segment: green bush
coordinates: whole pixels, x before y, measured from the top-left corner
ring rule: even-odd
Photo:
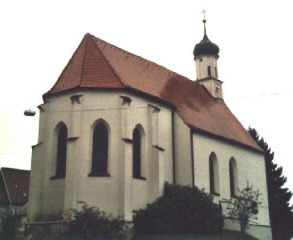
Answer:
[[[166,183],[163,196],[158,198],[154,203],[147,205],[146,209],[139,210],[134,218],[134,229],[136,235],[145,234],[174,234],[178,233],[195,234],[199,234],[216,233],[220,231],[222,227],[222,217],[219,210],[218,205],[213,203],[213,197],[196,187],[182,186],[176,186]]]
[[[17,231],[21,226],[21,222],[19,218],[15,215],[15,209],[9,209],[9,210],[2,212],[0,218],[1,229],[2,233],[6,236],[8,235],[12,235],[17,232]]]
[[[114,217],[110,214],[99,210],[96,206],[90,206],[84,202],[78,202],[82,204],[81,210],[72,209],[73,213],[74,220],[70,221],[69,230],[65,237],[72,239],[124,239],[126,232],[126,227],[124,221],[118,217]]]

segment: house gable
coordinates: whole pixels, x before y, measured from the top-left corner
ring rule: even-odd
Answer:
[[[10,204],[21,205],[25,204],[28,200],[29,193],[29,189],[30,171],[10,168],[1,168],[1,174],[3,178],[3,183],[5,187],[6,193]]]

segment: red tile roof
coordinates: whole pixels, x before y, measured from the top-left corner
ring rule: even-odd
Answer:
[[[163,67],[121,49],[87,33],[66,67],[51,90],[44,94],[44,98],[49,95],[76,88],[109,88],[116,89],[122,88],[133,89],[171,103],[176,107],[176,111],[185,123],[193,129],[214,135],[249,147],[260,151],[259,147],[228,108],[225,103],[217,101],[212,97],[204,87],[197,82],[188,79]]]
[[[28,170],[24,170],[9,168],[1,168],[1,173],[8,199],[10,204],[25,204],[28,200],[29,193],[29,189],[30,171]]]

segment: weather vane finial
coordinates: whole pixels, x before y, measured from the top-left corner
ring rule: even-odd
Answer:
[[[206,22],[205,13],[208,11],[204,9],[203,8],[202,14],[203,12],[204,17],[202,21],[203,21],[204,25],[204,36],[206,36],[206,24],[205,26]]]
[[[206,21],[205,14],[207,11],[208,10],[204,9],[202,11],[204,17],[203,20],[204,24]]]

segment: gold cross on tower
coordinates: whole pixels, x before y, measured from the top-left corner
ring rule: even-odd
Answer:
[[[206,22],[205,13],[208,11],[204,9],[202,11],[204,17],[203,20],[204,24]]]

